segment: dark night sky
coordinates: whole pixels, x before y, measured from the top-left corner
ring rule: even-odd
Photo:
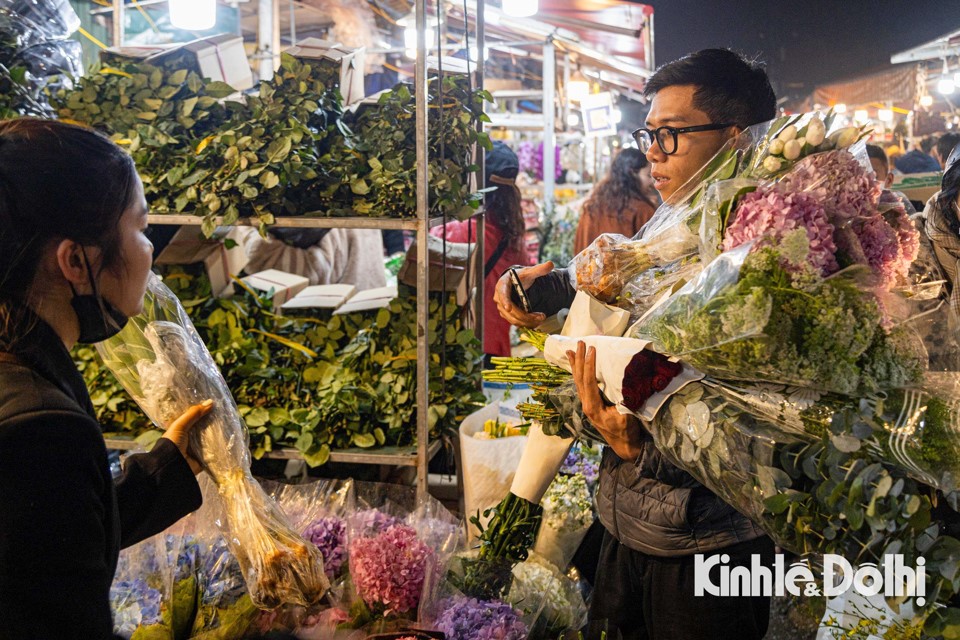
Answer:
[[[764,60],[778,95],[802,93],[801,84],[808,90],[817,84],[889,66],[890,54],[921,44],[960,27],[960,0],[642,0],[654,7],[656,61],[658,65],[699,49],[720,46],[729,47]]]

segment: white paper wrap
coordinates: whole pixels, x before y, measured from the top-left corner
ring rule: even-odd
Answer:
[[[574,442],[574,438],[564,438],[544,434],[540,425],[535,423],[529,429],[526,444],[510,489],[511,493],[532,503],[539,504],[543,496],[557,474]]]
[[[601,303],[583,291],[578,291],[572,304],[560,335],[569,337],[598,335],[609,336],[622,336],[627,328],[629,323],[630,315],[628,311],[612,306]]]
[[[482,523],[487,520],[481,516],[483,511],[498,504],[510,488],[525,448],[527,437],[521,436],[485,440],[473,438],[474,434],[483,431],[485,421],[499,418],[499,403],[494,403],[466,417],[459,428],[465,514],[469,517],[480,511]],[[476,538],[477,532],[473,525],[468,525],[468,538]]]
[[[623,378],[625,370],[634,356],[651,343],[633,338],[606,336],[586,336],[575,338],[554,335],[548,337],[545,344],[544,355],[547,361],[570,372],[572,370],[566,355],[567,351],[576,351],[578,343],[582,341],[588,347],[593,347],[597,350],[596,365],[596,374],[599,386],[605,397],[623,414],[633,414],[623,404]],[[681,373],[676,376],[664,390],[653,394],[636,415],[645,420],[652,420],[656,414],[669,397],[691,382],[704,378],[703,374],[683,363]]]

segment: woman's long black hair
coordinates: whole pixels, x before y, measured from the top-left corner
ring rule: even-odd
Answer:
[[[655,208],[656,204],[644,193],[638,175],[639,171],[648,165],[645,155],[636,149],[628,148],[622,150],[615,158],[608,175],[595,187],[582,208],[583,215],[601,215],[611,212],[620,220],[626,211],[636,206],[637,201],[645,202]]]

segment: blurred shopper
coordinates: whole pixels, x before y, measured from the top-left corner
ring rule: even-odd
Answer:
[[[594,189],[582,206],[580,219],[575,237],[574,254],[579,253],[603,233],[621,234],[628,237],[633,237],[653,215],[658,203],[650,173],[650,166],[644,154],[636,149],[628,148],[622,150],[614,160],[609,173]]]

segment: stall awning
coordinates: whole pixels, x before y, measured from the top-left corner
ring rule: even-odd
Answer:
[[[605,55],[629,64],[649,68],[648,49],[650,45],[646,30],[653,12],[652,6],[617,0],[540,0],[540,10],[535,19],[540,21],[576,33],[580,42]]]
[[[895,64],[939,59],[947,57],[960,55],[960,28],[927,43],[892,55],[890,63]]]
[[[813,96],[813,102],[830,106],[841,102],[851,108],[878,102],[883,103],[889,102],[913,105],[921,96],[925,73],[919,64],[904,64],[882,71],[816,87]]]

